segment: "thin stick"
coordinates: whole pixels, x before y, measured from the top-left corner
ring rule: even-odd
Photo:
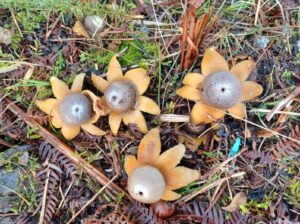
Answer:
[[[216,167],[214,168],[202,177],[202,179],[209,177],[209,178],[214,174],[228,163],[240,155],[245,151],[248,149],[244,148],[242,149],[241,149],[239,153],[234,156],[230,157],[224,161]]]
[[[73,185],[73,184],[75,180],[73,179],[66,191],[64,195],[62,192],[62,199],[57,209],[57,213],[58,212],[64,203],[67,195],[69,192],[69,191]]]
[[[46,33],[46,35],[45,39],[48,40],[49,37],[58,23],[61,18],[61,15],[59,15],[59,16],[52,25],[50,30]]]
[[[159,23],[155,10],[154,2],[155,1],[151,0],[151,3],[155,19],[155,22],[158,24]],[[164,46],[166,46],[166,44],[162,33],[161,29],[159,25],[157,25],[158,30],[162,40]],[[166,50],[167,54],[169,54],[167,47]]]
[[[184,122],[182,123],[189,122],[190,122],[190,116],[186,115],[169,114],[161,114],[160,116],[159,114],[159,119],[163,122],[179,123]]]
[[[0,60],[1,63],[7,63],[18,64],[22,65],[35,66],[48,68],[48,69],[52,70],[54,69],[50,66],[44,65],[33,63],[31,63],[23,61],[16,61],[18,60],[14,61],[4,60]]]
[[[274,114],[282,114],[294,116],[300,116],[300,113],[287,111],[274,111]],[[268,113],[272,111],[273,110],[267,109],[254,108],[252,109],[248,112],[253,113],[258,113],[256,112],[264,113]]]
[[[18,30],[18,32],[19,32],[21,37],[24,38],[24,37],[19,26],[15,16],[13,10],[11,10],[11,14],[14,22]]]
[[[27,205],[28,207],[30,205],[29,201],[19,193],[16,191],[4,185],[0,184],[0,189],[3,188],[19,196]]]
[[[205,192],[217,186],[222,184],[223,182],[227,181],[232,178],[235,178],[243,176],[247,173],[244,172],[241,172],[233,174],[231,176],[220,179],[214,182],[209,184],[201,189],[192,193],[193,194],[187,195],[189,197],[183,197],[183,198],[179,200],[182,201],[186,202],[197,196],[197,195]]]
[[[274,134],[275,135],[288,139],[295,142],[300,143],[300,140],[295,139],[288,136],[282,134],[278,132],[274,131],[270,129],[255,123],[245,119],[235,117],[236,119],[238,119],[248,123],[252,125],[268,131]],[[225,114],[229,115],[233,117],[234,117],[231,113],[229,113],[225,111],[223,111]],[[223,110],[221,110],[217,109],[220,111],[221,111]]]
[[[259,13],[261,5],[261,0],[258,0],[256,11],[254,25],[256,26],[257,25]]]
[[[71,223],[85,208],[96,199],[103,190],[111,184],[112,184],[112,183],[117,176],[114,176],[111,180],[100,189],[86,204],[67,222],[67,224],[71,224]]]
[[[49,180],[50,172],[49,165],[48,167],[47,174],[44,191],[43,194],[42,206],[40,214],[39,223],[39,224],[43,224],[44,220],[45,212],[46,203],[47,199],[47,195]]]
[[[270,121],[276,112],[277,111],[281,110],[282,109],[296,97],[300,94],[300,84],[294,91],[290,93],[288,97],[287,97],[283,100],[274,108],[270,111],[266,117],[267,121]]]

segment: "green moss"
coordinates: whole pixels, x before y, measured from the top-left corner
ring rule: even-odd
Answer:
[[[63,55],[61,51],[59,51],[58,54],[54,68],[52,72],[52,75],[56,77],[58,76],[61,71],[65,68],[65,64]]]
[[[247,214],[250,211],[258,214],[261,216],[265,216],[265,211],[268,210],[271,204],[271,202],[277,199],[278,195],[276,192],[274,192],[270,195],[268,195],[263,198],[264,199],[258,200],[249,200],[246,205],[240,206],[240,208],[243,214]]]
[[[63,14],[74,15],[78,18],[82,18],[87,15],[95,14],[110,18],[117,17],[121,23],[123,17],[128,14],[128,10],[132,12],[133,4],[129,3],[124,3],[126,7],[121,6],[113,8],[111,4],[104,4],[100,2],[95,3],[91,4],[82,4],[80,0],[60,0],[62,1],[54,0],[42,0],[44,1],[36,0],[30,0],[32,1],[24,0],[5,0],[0,3],[1,8],[5,8],[17,10],[25,10],[30,13],[35,12],[46,15],[50,12],[63,15]]]
[[[22,194],[26,199],[29,202],[29,206],[35,205],[37,199],[37,195],[36,193],[38,190],[38,183],[36,179],[35,179],[33,175],[39,168],[38,157],[31,156],[29,159],[29,162],[28,167],[30,167],[30,172],[23,173],[21,174],[21,178],[22,182],[27,183],[27,184],[23,186],[22,190]]]
[[[115,53],[108,51],[102,51],[100,52],[96,50],[92,50],[88,52],[81,52],[80,57],[80,62],[84,62],[91,66],[95,65],[93,64],[103,65],[107,66],[109,62],[111,58],[112,58]]]
[[[293,205],[297,208],[299,209],[300,207],[300,181],[295,179],[294,178],[286,188],[283,194],[284,198],[289,204]]]
[[[42,137],[38,134],[38,132],[39,128],[37,127],[38,126],[34,127],[31,128],[27,126],[27,138],[32,139],[38,139]]]
[[[41,100],[44,99],[48,98],[52,95],[52,91],[49,87],[45,87],[43,86],[38,88],[40,89],[37,91],[37,99]]]
[[[123,41],[116,52],[112,52],[107,50],[102,50],[102,51],[90,49],[89,51],[81,52],[80,57],[80,63],[87,63],[90,67],[96,64],[104,69],[109,63],[112,57],[118,52],[123,52],[122,57],[118,58],[122,66],[138,65],[139,66],[145,67],[146,62],[155,58],[156,58],[158,50],[157,51],[157,46],[147,42],[136,39],[129,41]]]
[[[135,64],[142,65],[144,61],[151,60],[157,58],[158,47],[152,43],[140,40],[136,38],[134,39],[136,40],[127,41],[123,41],[119,47],[119,51],[122,52],[120,51],[126,50],[120,59],[120,61],[123,66],[127,66]]]
[[[27,11],[23,10],[25,11],[20,11],[16,13],[16,18],[20,26],[21,24],[22,26],[22,31],[28,33],[34,33],[34,30],[40,28],[40,25],[42,21],[46,21],[46,17],[43,13],[37,12],[33,12],[26,10]]]

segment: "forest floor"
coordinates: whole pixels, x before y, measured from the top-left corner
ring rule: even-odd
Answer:
[[[114,1],[30,0],[2,0],[0,4],[0,27],[6,28],[12,38],[7,45],[3,29],[0,30],[0,223],[166,223],[300,223],[300,218],[300,97],[300,8],[297,0],[184,0],[168,0],[156,1],[150,0]],[[174,114],[175,118],[169,119],[159,115],[144,114],[149,129],[159,126],[163,151],[183,141],[187,149],[180,164],[201,171],[200,179],[176,191],[184,196],[178,200],[164,205],[163,212],[171,213],[168,218],[162,220],[155,207],[135,202],[127,195],[127,176],[124,170],[124,159],[126,154],[136,154],[137,148],[143,136],[134,125],[121,125],[118,135],[114,136],[110,131],[107,116],[101,118],[95,125],[108,132],[105,136],[99,137],[90,135],[82,131],[77,137],[69,141],[62,136],[61,132],[50,124],[48,116],[38,109],[35,102],[52,96],[50,77],[54,76],[70,84],[78,73],[85,73],[84,87],[99,95],[90,78],[91,74],[104,74],[113,55],[121,52],[119,59],[124,71],[137,67],[145,68],[152,80],[145,94],[159,105],[162,114]],[[190,72],[201,72],[200,65],[205,49],[213,47],[228,61],[230,67],[243,59],[253,59],[256,65],[248,78],[263,86],[264,90],[260,96],[246,103],[246,119],[236,119],[228,115],[211,125],[192,126],[174,121],[187,118],[194,103],[176,95],[176,89],[182,86],[182,79]],[[98,15],[104,19],[106,28],[102,33],[88,37],[74,28],[76,22],[83,22],[86,15]]]

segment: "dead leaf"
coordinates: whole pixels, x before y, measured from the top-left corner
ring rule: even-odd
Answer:
[[[178,137],[178,141],[181,143],[183,143],[186,147],[187,148],[193,151],[196,151],[199,147],[201,145],[205,143],[207,139],[208,135],[206,134],[204,135],[199,138],[195,138],[187,137],[183,135],[179,135]]]
[[[244,192],[240,192],[236,194],[229,205],[225,207],[223,207],[221,208],[229,212],[232,212],[237,209],[242,205],[245,205],[247,201],[247,196]]]
[[[213,21],[209,22],[212,17],[212,11],[205,14],[199,18],[196,17],[196,6],[203,4],[201,0],[194,0],[189,2],[192,4],[191,8],[187,10],[183,17],[182,27],[178,28],[182,35],[180,43],[180,47],[181,55],[180,64],[182,68],[187,69],[193,61],[197,59],[199,55],[199,49],[202,42],[205,38],[211,31],[218,19],[216,16]]]
[[[73,29],[74,32],[79,36],[83,36],[87,38],[90,38],[89,35],[83,25],[80,21],[77,21],[74,26]]]

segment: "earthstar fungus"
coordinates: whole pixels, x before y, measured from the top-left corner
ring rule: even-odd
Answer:
[[[155,101],[147,97],[143,96],[149,86],[150,80],[146,70],[142,68],[137,68],[127,71],[123,77],[123,75],[121,67],[117,59],[118,54],[112,57],[112,58],[109,64],[107,74],[107,80],[106,80],[99,76],[92,74],[92,79],[93,83],[98,90],[104,94],[103,100],[106,107],[106,111],[109,115],[109,124],[112,132],[115,136],[119,129],[122,119],[125,125],[129,125],[131,123],[136,124],[139,129],[142,133],[147,133],[148,129],[145,119],[141,111],[155,115],[160,114],[160,109]]]
[[[88,32],[92,35],[97,34],[105,30],[105,24],[104,19],[96,15],[89,15],[91,16],[86,16],[84,22],[84,26]]]
[[[63,136],[68,140],[72,139],[78,135],[81,128],[91,134],[100,136],[105,134],[105,132],[101,130],[93,124],[98,120],[100,116],[104,114],[104,111],[100,110],[97,105],[97,101],[102,100],[94,95],[91,91],[87,90],[82,91],[82,87],[84,79],[85,74],[80,74],[76,76],[71,88],[70,90],[66,83],[55,77],[51,77],[50,81],[52,88],[53,93],[55,98],[50,98],[42,101],[38,100],[36,104],[42,111],[49,115],[52,125],[56,128],[61,128]]]
[[[184,155],[185,151],[184,145],[179,144],[169,149],[161,154],[161,142],[158,128],[154,128],[147,133],[141,141],[138,147],[137,159],[135,156],[131,155],[126,156],[125,161],[125,170],[128,176],[128,191],[133,198],[143,203],[154,203],[160,200],[172,201],[178,199],[181,195],[173,191],[174,190],[183,187],[196,180],[200,177],[199,171],[187,168],[183,166],[177,166]]]
[[[243,102],[253,99],[261,94],[263,90],[262,86],[252,81],[246,81],[255,64],[252,60],[245,60],[235,65],[230,69],[224,57],[218,53],[212,48],[210,48],[205,50],[205,51],[201,65],[202,74],[196,73],[190,73],[185,76],[183,82],[184,86],[176,90],[176,93],[180,96],[189,100],[196,102],[191,111],[191,120],[194,125],[210,123],[225,116],[225,111],[227,111],[235,118],[245,118],[245,110]]]
[[[2,43],[6,45],[7,45],[11,44],[12,40],[13,33],[11,33],[13,32],[0,26],[0,44]]]

